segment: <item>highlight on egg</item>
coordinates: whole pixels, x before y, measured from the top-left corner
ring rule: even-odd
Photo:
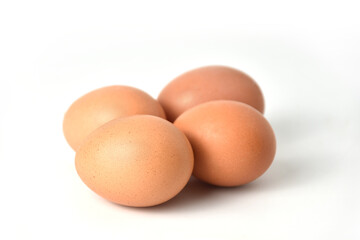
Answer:
[[[86,137],[93,131],[104,124],[112,120],[117,118],[141,114],[145,114],[157,116],[162,118],[166,118],[164,111],[160,104],[148,94],[143,91],[133,87],[116,85],[97,89],[86,94],[75,101],[70,107],[65,114],[63,122],[63,132],[66,139],[70,146],[76,151]]]
[[[97,194],[110,201],[123,205],[137,207],[145,207],[157,205],[165,202],[177,195],[185,186],[189,180],[193,169],[194,160],[191,146],[185,135],[171,123],[161,118],[148,115],[136,115],[112,120],[96,130],[88,136],[76,153],[75,163],[78,174],[84,183]]]
[[[182,113],[191,108],[202,103],[215,100],[232,100],[245,103],[257,109],[259,112],[264,113],[264,98],[261,90],[257,83],[249,76],[243,72],[233,68],[222,66],[206,66],[189,71],[179,76],[170,82],[161,92],[158,97],[158,100],[165,110],[168,120],[172,122]]]

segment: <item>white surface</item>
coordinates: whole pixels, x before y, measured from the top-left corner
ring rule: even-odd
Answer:
[[[360,239],[360,187],[360,151],[360,83],[359,65],[360,61],[360,18],[356,1],[302,1],[295,5],[288,1],[204,1],[171,3],[163,1],[112,1],[0,1],[0,80],[1,84],[0,175],[0,239],[257,239]],[[278,141],[277,155],[272,166],[264,176],[247,186],[236,188],[215,188],[193,181],[174,199],[158,207],[139,209],[117,206],[102,199],[86,188],[77,175],[74,166],[74,153],[67,144],[62,134],[62,117],[69,105],[81,95],[93,89],[112,84],[130,85],[143,89],[155,97],[166,83],[184,71],[207,64],[222,64],[239,68],[254,77],[262,88],[266,99],[266,116],[274,127]]]

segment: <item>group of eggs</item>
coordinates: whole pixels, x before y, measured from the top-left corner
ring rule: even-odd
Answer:
[[[76,151],[75,164],[77,172],[84,183],[97,194],[113,202],[126,206],[143,207],[158,205],[171,199],[183,189],[192,175],[204,182],[218,186],[238,186],[251,182],[263,174],[270,166],[275,156],[276,142],[274,133],[270,125],[263,115],[264,109],[264,100],[261,90],[254,80],[239,70],[222,66],[208,66],[189,71],[172,80],[161,92],[157,100],[141,90],[125,86],[109,86],[92,91],[75,101],[66,112],[63,123],[63,132],[68,143]]]

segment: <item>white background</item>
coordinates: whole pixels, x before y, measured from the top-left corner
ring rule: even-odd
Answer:
[[[360,150],[360,27],[359,6],[353,1],[114,1],[29,1],[1,0],[0,5],[0,220],[0,239],[277,239],[360,239]],[[143,89],[155,98],[165,84],[184,71],[210,64],[228,65],[245,71],[259,83],[265,96],[267,117],[276,132],[278,144],[277,154],[273,164],[266,174],[251,184],[237,188],[214,188],[193,179],[179,195],[167,203],[153,208],[131,208],[119,206],[102,199],[89,190],[77,176],[74,165],[75,154],[67,144],[62,134],[62,118],[69,105],[77,98],[95,88],[115,84],[130,85]]]

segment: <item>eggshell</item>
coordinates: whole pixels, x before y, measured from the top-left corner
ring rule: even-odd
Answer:
[[[239,186],[251,182],[263,174],[269,167],[274,159],[276,147],[276,142],[274,133],[269,123],[260,112],[249,106],[240,102],[224,100],[218,100],[205,103],[192,108],[185,112],[175,121],[174,125],[184,132],[192,145],[195,158],[195,162],[193,174],[198,178],[208,183],[220,186]]]
[[[231,68],[223,66],[208,66],[189,71],[177,77],[164,88],[158,97],[159,101],[165,110],[168,120],[173,122],[181,113],[199,104],[214,100],[231,100],[243,102],[254,107],[262,113],[264,112],[264,99],[261,90],[255,81],[250,77],[241,71]]]
[[[172,198],[182,190],[188,181],[192,173],[194,160],[191,146],[184,134],[169,122],[158,117],[146,115],[137,115],[113,120],[94,131],[82,144],[76,154],[75,162],[77,171],[83,182],[96,193],[108,200],[119,204],[137,207],[153,206],[164,202]]]
[[[159,103],[148,94],[136,88],[125,86],[109,86],[107,87],[101,88],[88,93],[77,100],[71,105],[65,115],[63,123],[63,132],[66,139],[70,146],[76,151],[77,149],[87,135],[105,123],[117,118],[122,117],[140,114],[145,114],[158,116],[166,119],[164,111]]]

